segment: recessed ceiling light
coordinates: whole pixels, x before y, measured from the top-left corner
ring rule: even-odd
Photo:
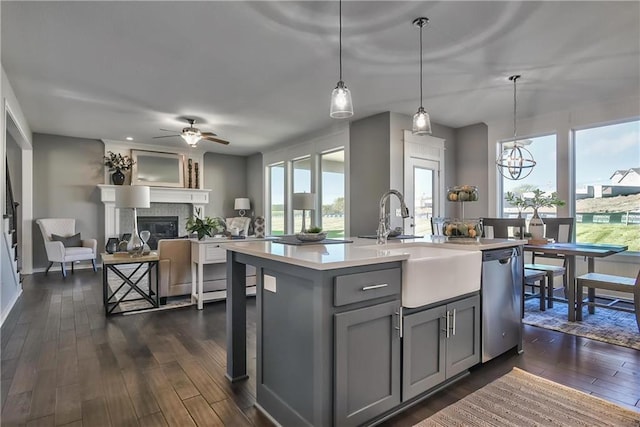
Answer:
[[[135,138],[129,136],[125,138],[127,141],[131,141]]]

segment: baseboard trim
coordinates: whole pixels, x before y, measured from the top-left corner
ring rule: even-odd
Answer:
[[[83,265],[75,265],[73,270],[84,270],[93,268],[91,264],[86,265],[82,264]],[[60,272],[61,270],[60,263],[55,263],[48,272]],[[42,273],[46,271],[46,267],[41,267],[37,268],[33,268],[31,273]],[[96,268],[102,268],[102,264],[96,262]],[[67,273],[70,274],[71,268],[67,268]]]
[[[20,291],[16,294],[12,301],[9,305],[5,313],[3,313],[0,319],[0,327],[4,324],[5,320],[6,320],[13,309],[19,298],[22,294],[23,291],[21,285],[19,290]]]

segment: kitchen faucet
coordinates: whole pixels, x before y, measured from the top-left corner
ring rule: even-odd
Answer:
[[[403,219],[409,217],[409,211],[406,205],[402,194],[398,190],[391,189],[383,194],[380,200],[379,223],[377,233],[377,244],[387,244],[387,238],[391,230],[388,224],[388,216],[386,213],[386,203],[391,195],[396,195],[401,203],[401,215]]]

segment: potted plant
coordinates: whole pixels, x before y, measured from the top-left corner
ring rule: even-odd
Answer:
[[[522,195],[511,192],[507,192],[505,196],[505,200],[512,206],[518,210],[518,218],[522,218],[522,212],[528,207],[526,199]]]
[[[190,233],[196,233],[199,241],[203,239],[207,236],[212,237],[216,234],[224,232],[225,226],[224,221],[217,217],[213,218],[209,217],[202,218],[196,217],[192,217],[187,220],[186,229]]]
[[[529,223],[529,232],[524,235],[528,234],[535,239],[542,239],[544,235],[544,224],[538,213],[538,209],[545,207],[564,206],[565,202],[557,197],[557,192],[546,195],[542,190],[535,188],[530,191],[521,193],[507,192],[504,199],[512,206],[518,208],[518,218],[522,218],[521,213],[528,208],[533,208],[533,216]]]
[[[135,162],[128,156],[108,151],[106,156],[104,156],[104,165],[110,169],[108,170],[114,172],[111,176],[112,181],[114,185],[123,185],[125,180],[125,176],[123,172],[128,170],[132,167]]]

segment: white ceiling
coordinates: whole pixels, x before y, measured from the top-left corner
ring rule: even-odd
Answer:
[[[329,96],[338,79],[338,1],[252,2],[239,1],[215,2],[14,2],[2,0],[2,62],[33,132],[115,140],[133,136],[135,141],[163,146],[184,144],[180,138],[150,139],[163,134],[158,128],[181,129],[185,125],[180,116],[197,117],[202,131],[212,131],[232,143],[227,147],[211,142],[200,142],[209,151],[245,155],[337,123],[328,117]],[[640,96],[640,1],[616,2],[567,1],[491,2],[343,1],[343,77],[352,92],[356,114],[352,120],[388,110],[412,115],[419,105],[419,30],[410,23],[419,16],[428,16],[431,22],[424,30],[424,104],[433,121],[453,128],[512,116],[513,88],[507,77],[517,73],[523,76],[518,83],[519,118],[561,110],[602,100]]]

